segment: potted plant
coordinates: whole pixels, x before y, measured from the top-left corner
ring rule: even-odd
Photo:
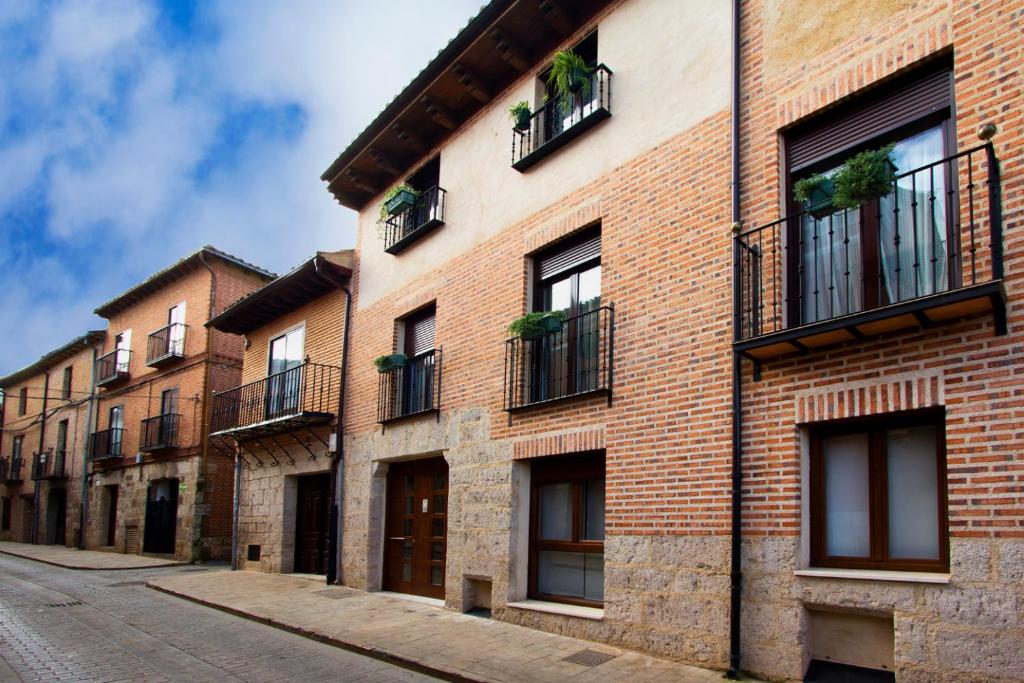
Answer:
[[[515,128],[520,131],[525,131],[529,129],[531,116],[532,113],[528,102],[523,100],[510,107],[508,111],[511,119],[513,120]]]
[[[421,194],[408,185],[402,184],[390,189],[384,196],[380,214],[381,221],[388,216],[394,216],[414,206]]]
[[[512,336],[527,340],[535,339],[551,333],[560,331],[566,319],[565,313],[558,311],[551,311],[549,312],[531,312],[513,321],[508,328],[508,333]]]
[[[835,188],[833,203],[836,208],[853,208],[886,195],[893,191],[897,168],[891,158],[894,146],[890,144],[877,150],[864,151],[848,159],[837,171],[833,177]]]
[[[406,355],[399,353],[394,354],[382,355],[374,359],[374,364],[380,373],[388,372],[388,371],[406,366],[408,360]]]
[[[564,104],[570,104],[576,95],[582,95],[585,99],[589,94],[591,83],[590,77],[593,71],[586,63],[584,59],[570,49],[556,52],[547,81],[549,85],[553,86],[555,92],[562,100]]]
[[[833,180],[821,174],[816,174],[798,181],[793,186],[793,192],[795,200],[804,204],[806,211],[819,220],[831,214],[835,210],[833,199],[835,189]]]

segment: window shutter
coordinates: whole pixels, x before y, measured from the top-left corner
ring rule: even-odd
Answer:
[[[432,307],[422,312],[415,314],[405,320],[405,354],[411,357],[435,349],[435,309]]]
[[[950,107],[952,99],[952,77],[949,69],[943,69],[910,82],[883,95],[855,104],[839,117],[812,124],[786,136],[786,150],[790,171],[794,172],[849,149],[923,117]]]
[[[541,280],[549,278],[576,267],[601,256],[601,235],[599,231],[579,240],[560,248],[544,252],[535,258],[536,277]]]

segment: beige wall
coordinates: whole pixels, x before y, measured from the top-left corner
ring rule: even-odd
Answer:
[[[421,240],[397,257],[385,253],[376,235],[380,196],[359,214],[360,269],[374,275],[361,281],[358,306],[366,307],[485,240],[687,128],[729,106],[730,3],[725,0],[704,0],[700,2],[666,2],[662,0],[627,0],[598,19],[598,59],[612,69],[612,118],[523,174],[511,168],[512,129],[506,109],[519,100],[535,101],[536,74],[525,76],[441,147],[440,186],[447,190],[445,226]]]

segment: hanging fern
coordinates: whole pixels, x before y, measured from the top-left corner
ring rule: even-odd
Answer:
[[[589,96],[591,88],[591,81],[590,77],[593,71],[582,57],[570,49],[557,52],[554,58],[547,82],[566,106],[570,106],[577,93],[585,99]]]

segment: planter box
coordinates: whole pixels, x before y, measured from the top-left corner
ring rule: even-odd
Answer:
[[[414,193],[407,190],[400,190],[397,194],[385,203],[385,210],[389,215],[394,216],[414,207],[419,197]]]

